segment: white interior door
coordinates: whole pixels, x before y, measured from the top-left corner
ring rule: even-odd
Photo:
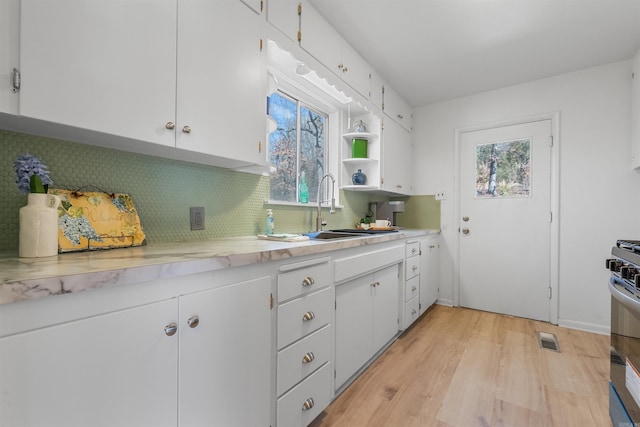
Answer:
[[[545,321],[550,321],[550,253],[551,213],[551,119],[462,133],[460,137],[459,240],[459,300],[461,306]]]

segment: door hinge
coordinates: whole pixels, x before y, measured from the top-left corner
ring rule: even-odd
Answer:
[[[302,7],[301,3],[298,3],[297,8],[297,12],[300,17],[302,12]]]
[[[553,219],[553,213],[551,212],[549,212],[549,223],[552,223]]]
[[[553,135],[550,135],[550,141],[549,146],[552,147],[553,147],[554,143],[554,140]]]
[[[270,309],[273,309],[274,305],[274,300],[272,292],[270,295],[269,301]]]
[[[263,41],[262,37],[259,41],[259,51],[262,52],[263,50]]]
[[[301,35],[301,31],[298,31],[297,34],[297,41],[300,42],[302,37]]]
[[[260,13],[262,13],[264,9],[264,0],[261,0],[260,3]]]
[[[258,144],[258,153],[261,153],[262,151],[262,143],[259,139]]]
[[[550,298],[548,299],[552,299],[552,289],[550,286],[548,289],[549,293],[548,297]]]
[[[334,309],[337,310],[337,299],[334,303]]]
[[[20,90],[21,82],[21,76],[19,71],[17,68],[13,68],[12,71],[12,92],[16,93]]]

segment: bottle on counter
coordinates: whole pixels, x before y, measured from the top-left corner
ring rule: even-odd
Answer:
[[[265,231],[266,235],[270,235],[274,234],[275,226],[275,221],[273,215],[272,209],[267,209],[267,214],[265,227],[266,229]]]
[[[299,188],[299,202],[302,203],[307,204],[309,200],[309,194],[308,189],[309,191],[308,185],[306,181],[306,175],[304,171],[302,171],[301,174],[301,178]]]

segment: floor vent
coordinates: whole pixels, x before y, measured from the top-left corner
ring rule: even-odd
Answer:
[[[557,352],[561,352],[560,351],[556,336],[552,333],[538,332],[538,340],[540,349],[545,349]]]

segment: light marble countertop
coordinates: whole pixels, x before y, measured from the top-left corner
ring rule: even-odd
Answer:
[[[332,251],[439,233],[439,230],[400,230],[396,233],[372,235],[349,239],[323,240],[312,240],[300,242],[285,242],[258,240],[255,236],[223,239],[199,242],[185,242],[154,244],[138,247],[62,254],[45,258],[18,258],[16,254],[0,255],[0,304],[9,303],[112,286],[139,283],[152,280],[290,258],[300,256],[326,253]]]

